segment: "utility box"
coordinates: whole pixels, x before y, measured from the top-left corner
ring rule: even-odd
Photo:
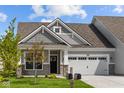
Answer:
[[[79,73],[75,73],[74,76],[75,81],[76,80],[81,79],[81,74]]]
[[[66,78],[70,80],[71,79],[73,79],[73,77],[72,73],[67,73]]]

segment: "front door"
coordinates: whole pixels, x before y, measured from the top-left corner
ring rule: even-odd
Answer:
[[[54,73],[57,74],[57,56],[50,56],[50,73]]]

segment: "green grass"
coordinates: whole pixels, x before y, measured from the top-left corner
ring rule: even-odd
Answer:
[[[69,88],[70,87],[69,84],[69,80],[63,79],[57,78],[59,79],[54,79],[42,78],[38,77],[40,78],[37,78],[37,84],[34,84],[34,78],[30,77],[26,77],[24,78],[19,79],[13,78],[11,78],[11,88]],[[74,83],[74,88],[93,88],[93,87],[89,85],[84,82],[83,82],[80,80],[75,80]],[[0,87],[6,87],[1,85],[3,84],[0,84]]]

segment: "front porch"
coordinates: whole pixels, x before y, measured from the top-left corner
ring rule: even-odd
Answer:
[[[37,74],[40,75],[54,74],[58,74],[63,75],[63,70],[64,72],[64,74],[65,76],[68,71],[68,66],[65,62],[68,58],[66,54],[67,54],[67,51],[63,50],[45,50],[45,56],[47,57],[46,61],[39,65],[39,67],[37,69]],[[21,58],[21,64],[23,65],[22,70],[22,75],[34,75],[35,73],[35,68],[36,70],[35,66],[35,62],[34,64],[33,59],[31,56],[30,61],[31,62],[27,61],[26,60],[26,56],[28,55],[28,51],[26,50],[21,51],[23,52],[23,54]],[[63,68],[64,66],[64,70]]]

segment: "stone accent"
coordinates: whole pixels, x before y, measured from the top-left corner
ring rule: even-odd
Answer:
[[[16,71],[16,76],[17,78],[21,78],[22,76],[22,67],[18,67]]]
[[[65,66],[61,65],[60,66],[60,74],[63,75],[63,66],[64,68],[64,75],[65,77],[68,72],[68,65],[63,65]]]
[[[39,70],[38,68],[37,73],[39,75],[43,75],[50,74],[50,64],[43,64],[43,69]],[[25,70],[23,65],[22,71],[22,75],[34,75],[35,73],[35,71],[33,70]]]

